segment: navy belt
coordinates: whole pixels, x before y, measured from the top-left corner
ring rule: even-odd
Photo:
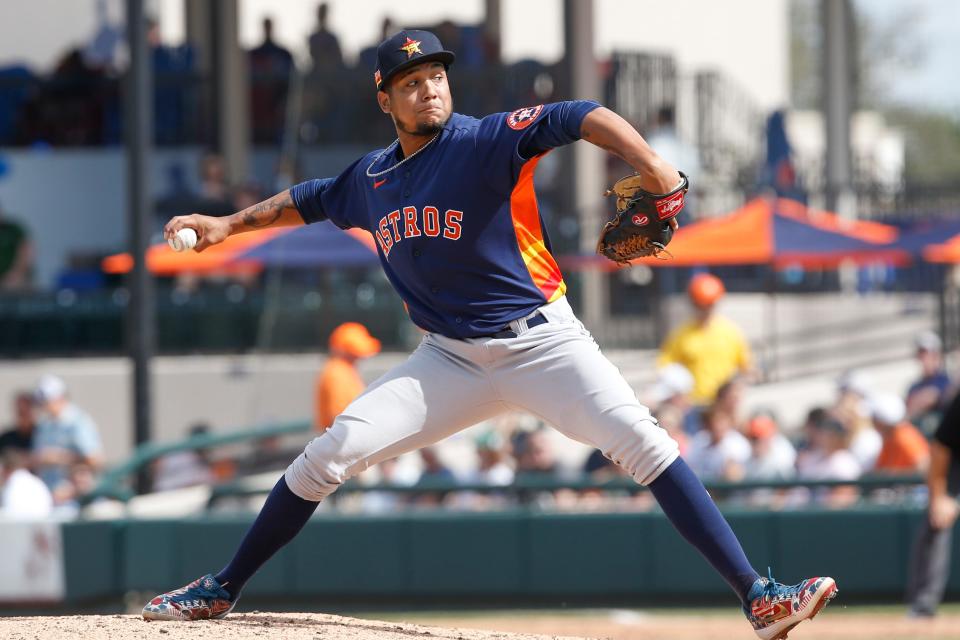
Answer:
[[[514,327],[523,321],[518,320],[510,323],[507,327],[495,333],[480,337],[485,337],[497,339],[509,339],[518,337],[518,334]],[[532,328],[547,323],[548,319],[538,310],[535,314],[525,319],[527,329]]]

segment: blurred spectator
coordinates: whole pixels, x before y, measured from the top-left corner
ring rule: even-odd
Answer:
[[[314,71],[335,71],[343,68],[343,58],[338,38],[329,29],[327,25],[329,10],[329,4],[325,2],[318,5],[317,10],[317,30],[309,36],[308,44]]]
[[[743,409],[743,402],[747,386],[746,380],[740,376],[735,376],[724,382],[718,389],[713,404],[719,410],[727,414],[731,419],[735,428],[739,428],[742,423]]]
[[[719,387],[736,374],[749,372],[752,366],[750,349],[739,328],[731,321],[715,313],[715,307],[725,293],[724,285],[720,279],[710,274],[700,273],[692,278],[688,287],[688,294],[694,309],[694,317],[671,333],[662,346],[658,360],[658,367],[677,362],[688,369],[693,376],[695,384],[691,397],[694,403],[701,405],[709,404],[714,398]]]
[[[702,426],[699,412],[694,409],[690,400],[690,395],[694,386],[694,380],[692,374],[683,365],[676,363],[671,363],[659,369],[656,380],[649,391],[649,403],[655,408],[654,412],[661,424],[663,423],[662,415],[665,410],[674,409],[679,413],[679,420],[682,430],[689,434],[697,433]]]
[[[32,451],[36,422],[33,394],[23,390],[15,395],[13,404],[14,414],[14,424],[0,436],[0,454],[9,449],[18,451],[28,454]]]
[[[659,424],[678,444],[680,455],[685,457],[689,448],[689,442],[690,436],[684,425],[684,418],[694,413],[696,414],[696,418],[697,432],[702,428],[700,411],[689,410],[685,415],[678,406],[667,403],[660,406],[656,413],[656,418]]]
[[[811,442],[809,451],[798,459],[797,470],[797,478],[801,480],[855,480],[860,477],[862,469],[858,461],[848,448],[850,433],[842,422],[828,414],[824,414],[810,425]],[[813,494],[817,501],[830,507],[840,507],[849,505],[856,501],[858,494],[854,487],[843,486],[830,489],[817,489]],[[810,495],[806,490],[799,490],[795,495],[802,496]]]
[[[588,456],[584,462],[582,471],[592,479],[598,481],[604,481],[617,476],[621,475],[620,467],[609,458],[605,456],[600,449],[594,449]]]
[[[150,49],[154,80],[154,135],[158,144],[172,144],[181,143],[188,115],[189,106],[187,100],[189,93],[184,81],[193,68],[193,51],[188,45],[176,46],[166,46],[162,40],[160,26],[156,19],[148,17],[146,40]]]
[[[687,461],[689,465],[704,482],[715,481],[736,481],[742,479],[744,472],[744,467],[751,455],[751,447],[746,438],[734,428],[733,418],[725,411],[714,405],[703,412],[704,429],[691,437]]]
[[[907,595],[911,615],[915,617],[930,617],[935,615],[945,591],[951,564],[952,533],[960,508],[957,498],[960,494],[960,394],[957,394],[947,408],[931,442],[931,462],[927,477],[929,501],[926,517],[922,519],[913,549],[909,573]]]
[[[787,438],[783,436],[774,417],[770,414],[760,413],[750,419],[746,427],[746,435],[751,444],[751,454],[745,466],[745,478],[751,480],[788,480],[794,476],[797,456],[796,450]]]
[[[797,471],[799,479],[822,480],[853,480],[860,476],[862,469],[859,463],[848,448],[849,432],[843,423],[827,413],[811,424],[811,439],[809,453],[798,460]]]
[[[873,423],[882,437],[883,444],[874,466],[874,471],[890,474],[906,474],[911,475],[925,472],[929,464],[929,446],[926,439],[915,426],[906,421],[906,411],[904,403],[899,397],[889,394],[879,394],[871,397],[872,417]]]
[[[96,487],[96,474],[91,465],[81,462],[71,465],[68,476],[68,480],[59,484],[52,492],[54,505],[53,514],[59,517],[74,518],[78,516],[82,507],[84,497]]]
[[[375,69],[377,60],[377,51],[379,44],[395,33],[397,29],[390,17],[385,16],[381,24],[380,39],[361,50],[358,56],[358,65],[361,71],[372,74]]]
[[[860,371],[847,371],[837,380],[837,400],[832,412],[844,425],[849,434],[849,450],[856,457],[861,469],[872,469],[883,444],[880,435],[874,427],[871,419],[869,399],[873,392],[873,386],[868,376]]]
[[[942,354],[942,343],[938,335],[931,331],[926,331],[915,337],[916,356],[921,368],[920,378],[910,385],[906,395],[906,404],[907,418],[928,434],[936,428],[949,397],[948,393],[952,383],[945,370]]]
[[[4,88],[0,93],[0,146],[6,146],[18,141],[23,143],[22,129],[26,123],[20,120],[25,117],[24,108],[31,96],[37,89],[38,79],[26,65],[7,62],[0,66],[0,83]],[[6,173],[6,163],[0,158],[0,178]]]
[[[795,465],[798,469],[807,463],[805,459],[817,454],[814,445],[816,438],[815,432],[818,424],[823,420],[830,416],[828,409],[821,407],[814,407],[809,410],[803,424],[800,429],[802,436],[797,445],[797,459]]]
[[[0,291],[12,291],[28,289],[32,283],[34,256],[33,246],[23,225],[11,219],[5,217],[2,208],[0,208]]]
[[[372,490],[362,492],[360,504],[362,511],[370,513],[393,513],[408,502],[410,496],[401,492]],[[379,476],[378,484],[388,487],[393,486],[413,486],[418,481],[419,475],[415,473],[411,474],[401,466],[397,457],[382,461],[376,466]]]
[[[370,335],[367,329],[361,323],[350,322],[339,325],[329,336],[329,356],[327,362],[316,379],[314,428],[318,431],[324,431],[330,427],[335,419],[366,387],[356,368],[356,363],[359,359],[369,357],[379,353],[381,347],[380,341]]]
[[[205,200],[225,204],[225,210],[233,211],[232,206],[232,197],[226,175],[226,165],[223,157],[215,153],[206,153],[200,161],[200,197]]]
[[[25,104],[18,132],[18,142],[31,144],[39,142],[56,145],[86,146],[102,144],[107,94],[104,90],[105,77],[100,71],[87,65],[79,48],[70,48],[57,63],[52,74],[29,101]]]
[[[0,516],[13,519],[26,519],[43,518],[49,516],[53,507],[53,499],[47,485],[28,470],[29,455],[17,449],[8,449],[0,455]]]
[[[271,18],[264,18],[262,22],[263,41],[260,45],[249,52],[251,111],[254,143],[279,143],[283,133],[286,116],[287,97],[291,73],[294,69],[294,60],[289,51],[276,43],[273,39],[273,22]]]
[[[119,26],[111,23],[106,0],[96,0],[96,32],[83,51],[84,59],[90,67],[108,72],[116,72],[120,67],[119,55],[124,39],[123,29]]]
[[[59,484],[70,482],[70,469],[77,463],[87,464],[95,471],[99,470],[103,461],[102,445],[97,427],[93,419],[68,399],[66,385],[58,376],[45,375],[40,380],[34,392],[34,399],[41,412],[35,431],[33,445],[33,463],[38,474],[52,492],[56,492]]]
[[[234,208],[234,195],[227,181],[225,160],[219,155],[209,151],[201,157],[197,166],[198,180],[200,187],[199,192],[194,191],[186,179],[184,166],[176,163],[168,165],[167,174],[168,178],[166,191],[157,203],[158,218],[164,223],[173,215],[180,215],[188,211],[196,211],[207,215],[220,216],[228,215],[238,210]]]
[[[784,110],[776,110],[768,117],[766,125],[766,160],[760,174],[760,186],[766,187],[773,190],[778,197],[787,198],[806,203],[807,195],[801,187],[797,178],[797,172],[792,157],[792,149],[786,131]]]
[[[457,480],[451,470],[443,463],[438,454],[437,448],[432,446],[428,446],[419,450],[419,454],[423,465],[419,480],[428,482],[439,483],[452,483]]]
[[[443,463],[435,446],[428,446],[419,450],[418,454],[421,460],[422,466],[418,484],[437,485],[452,485],[456,483],[456,478],[452,471]],[[422,506],[436,506],[442,504],[449,491],[426,491],[416,493],[411,500],[416,504]]]
[[[546,429],[539,427],[530,431],[517,431],[512,438],[513,454],[516,461],[516,475],[535,475],[556,474],[558,470],[554,449],[549,441]]]
[[[549,440],[547,430],[541,426],[533,430],[518,430],[511,435],[512,454],[515,460],[515,482],[520,483],[526,482],[535,484],[539,481],[559,480],[560,472],[553,445]],[[553,506],[558,498],[552,490],[523,489],[516,492],[518,501],[523,504],[535,504],[542,507]]]
[[[250,454],[236,463],[236,471],[238,475],[246,475],[285,469],[290,463],[302,451],[302,446],[298,445],[294,447],[285,447],[281,436],[267,436],[254,442]]]
[[[496,486],[508,486],[514,481],[514,470],[507,461],[508,457],[504,439],[497,431],[488,431],[477,438],[475,443],[478,462],[478,467],[469,480],[478,484]]]
[[[215,477],[208,449],[191,449],[170,453],[156,460],[153,471],[154,475],[153,491],[166,491],[198,485],[208,485],[214,483]],[[206,435],[211,431],[207,424],[200,423],[191,427],[189,431],[189,438],[194,438]]]
[[[582,511],[626,511],[647,511],[655,505],[652,495],[647,492],[632,492],[628,490],[605,487],[594,489],[584,489],[580,491],[575,502],[564,496],[561,506],[567,506]],[[626,470],[604,455],[600,449],[594,449],[584,463],[583,470],[590,480],[603,483],[618,478],[630,478]],[[667,408],[666,413],[676,415],[676,409]],[[679,436],[685,437],[681,429]]]

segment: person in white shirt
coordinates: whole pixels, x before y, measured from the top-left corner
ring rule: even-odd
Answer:
[[[798,461],[797,478],[803,480],[857,480],[863,471],[858,460],[848,448],[850,433],[841,421],[830,415],[826,415],[811,426],[811,450]],[[850,505],[859,497],[855,487],[842,486],[831,489],[818,489],[812,492],[816,502],[832,507],[841,507]]]
[[[61,483],[69,483],[69,471],[74,464],[84,463],[97,472],[103,464],[103,450],[97,426],[91,417],[69,400],[65,383],[57,376],[45,375],[40,380],[34,392],[34,398],[41,411],[34,434],[32,463],[38,475],[52,491],[56,491]]]
[[[0,470],[0,516],[11,519],[41,519],[50,516],[53,506],[53,499],[49,490],[42,480],[32,474],[27,468],[28,457],[23,452],[11,449],[4,452],[2,459],[2,470]]]
[[[752,453],[746,465],[745,478],[753,480],[786,480],[794,477],[797,454],[794,447],[787,438],[780,433],[776,420],[769,414],[761,413],[756,415],[747,423],[746,434],[752,444]]]
[[[734,429],[733,417],[716,407],[712,407],[703,412],[704,429],[697,433],[691,438],[687,458],[688,465],[705,481],[736,481],[743,477],[745,466],[751,454],[750,444],[744,436]]]
[[[842,422],[849,433],[849,441],[847,447],[856,459],[862,469],[872,468],[882,447],[882,438],[873,425],[871,418],[870,398],[873,394],[873,383],[867,375],[860,371],[853,370],[844,373],[837,381],[837,400],[832,410],[833,415]]]

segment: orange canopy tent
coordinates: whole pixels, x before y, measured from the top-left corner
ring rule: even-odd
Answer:
[[[898,237],[896,227],[870,221],[846,220],[832,213],[813,210],[798,202],[781,199],[755,198],[728,215],[699,222],[679,229],[668,247],[670,257],[639,259],[635,263],[653,266],[685,267],[703,265],[729,265],[770,264],[779,269],[794,265],[812,268],[833,268],[846,261],[860,262],[887,261],[902,263],[908,259],[908,253],[888,245]]]
[[[329,223],[312,225],[267,229],[230,236],[223,242],[198,253],[194,251],[175,252],[165,243],[154,245],[147,250],[147,264],[150,271],[157,275],[228,273],[257,273],[266,266],[294,267],[355,266],[377,263],[377,247],[371,234],[361,229],[342,230]],[[133,258],[129,253],[111,255],[103,260],[102,269],[108,273],[118,274],[129,272],[133,265]]]
[[[925,259],[931,262],[948,263],[960,263],[960,233],[942,243],[932,245],[926,248],[923,253]]]
[[[259,262],[238,260],[238,256],[254,246],[278,235],[289,232],[292,228],[267,229],[231,236],[224,241],[201,252],[191,251],[176,252],[169,247],[166,242],[149,247],[146,256],[148,269],[154,274],[167,276],[186,273],[208,274],[214,272],[241,273],[258,272],[262,267]],[[121,253],[104,258],[101,265],[104,272],[112,274],[121,274],[129,272],[133,268],[134,260],[130,253]]]

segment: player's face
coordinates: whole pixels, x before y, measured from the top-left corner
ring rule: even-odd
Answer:
[[[445,68],[440,62],[433,62],[415,66],[393,78],[387,92],[378,92],[378,100],[383,111],[390,114],[398,131],[417,136],[431,136],[444,127],[452,111],[452,102]]]

